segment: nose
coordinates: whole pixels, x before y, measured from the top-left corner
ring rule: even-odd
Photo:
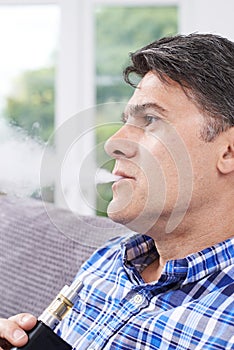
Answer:
[[[107,140],[104,147],[107,154],[111,157],[116,159],[121,158],[132,158],[136,155],[139,142],[139,135],[137,135],[138,132],[134,126],[125,124],[124,126],[119,129],[116,133]]]

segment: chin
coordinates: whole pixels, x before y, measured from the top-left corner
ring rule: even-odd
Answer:
[[[126,207],[125,207],[118,202],[119,201],[112,200],[109,205],[107,209],[107,214],[109,218],[115,222],[125,225],[131,221],[132,220],[134,220],[134,216],[133,218],[131,214],[130,216],[131,211],[128,206]]]
[[[113,221],[117,223],[119,223],[125,225],[127,222],[128,221],[126,217],[126,213],[125,215],[122,210],[118,211],[114,210],[109,206],[107,212],[108,217]]]
[[[111,220],[115,222],[123,225],[130,229],[130,230],[137,231],[142,229],[142,222],[144,222],[144,219],[143,221],[141,216],[142,210],[142,208],[138,206],[138,207],[132,203],[129,205],[125,207],[122,205],[117,201],[111,201],[109,205],[107,211],[108,216]]]

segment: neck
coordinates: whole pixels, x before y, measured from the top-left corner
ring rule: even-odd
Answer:
[[[153,238],[160,256],[160,265],[164,266],[166,262],[170,260],[180,259],[214,245],[234,236],[234,221],[233,216],[228,214],[229,212],[225,211],[225,216],[222,210],[213,210],[213,212],[208,215],[197,215],[193,216],[187,214],[182,223],[172,232],[166,234],[166,224],[158,221],[155,228],[147,234]]]

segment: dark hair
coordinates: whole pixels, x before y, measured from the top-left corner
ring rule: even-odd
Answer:
[[[124,71],[124,78],[127,83],[135,87],[135,85],[130,79],[130,74],[135,73],[142,78],[148,71],[155,71],[163,81],[167,81],[167,77],[179,83],[187,94],[205,114],[208,118],[202,133],[203,138],[207,141],[212,141],[216,136],[234,125],[234,43],[225,38],[211,34],[199,34],[196,33],[185,36],[181,35],[163,38],[152,43],[135,52],[130,54],[132,62]]]

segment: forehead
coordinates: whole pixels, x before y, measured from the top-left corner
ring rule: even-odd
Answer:
[[[186,98],[187,97],[185,93],[179,84],[168,77],[165,77],[165,81],[159,78],[158,74],[152,71],[150,71],[142,78],[135,90],[133,95],[129,101],[130,104],[134,102],[136,99],[141,100],[142,103],[147,103],[154,102],[155,98],[164,100],[167,96],[170,97],[174,96],[183,98],[182,97]],[[149,100],[152,99],[152,101]]]
[[[155,72],[151,71],[144,76],[138,85],[128,103],[125,110],[132,110],[131,106],[138,105],[151,105],[155,104],[159,106],[163,110],[174,113],[183,113],[187,110],[188,112],[192,110],[194,111],[198,111],[197,107],[190,97],[187,96],[185,92],[180,85],[180,84],[172,80],[168,76],[165,80],[160,79],[158,75]]]

